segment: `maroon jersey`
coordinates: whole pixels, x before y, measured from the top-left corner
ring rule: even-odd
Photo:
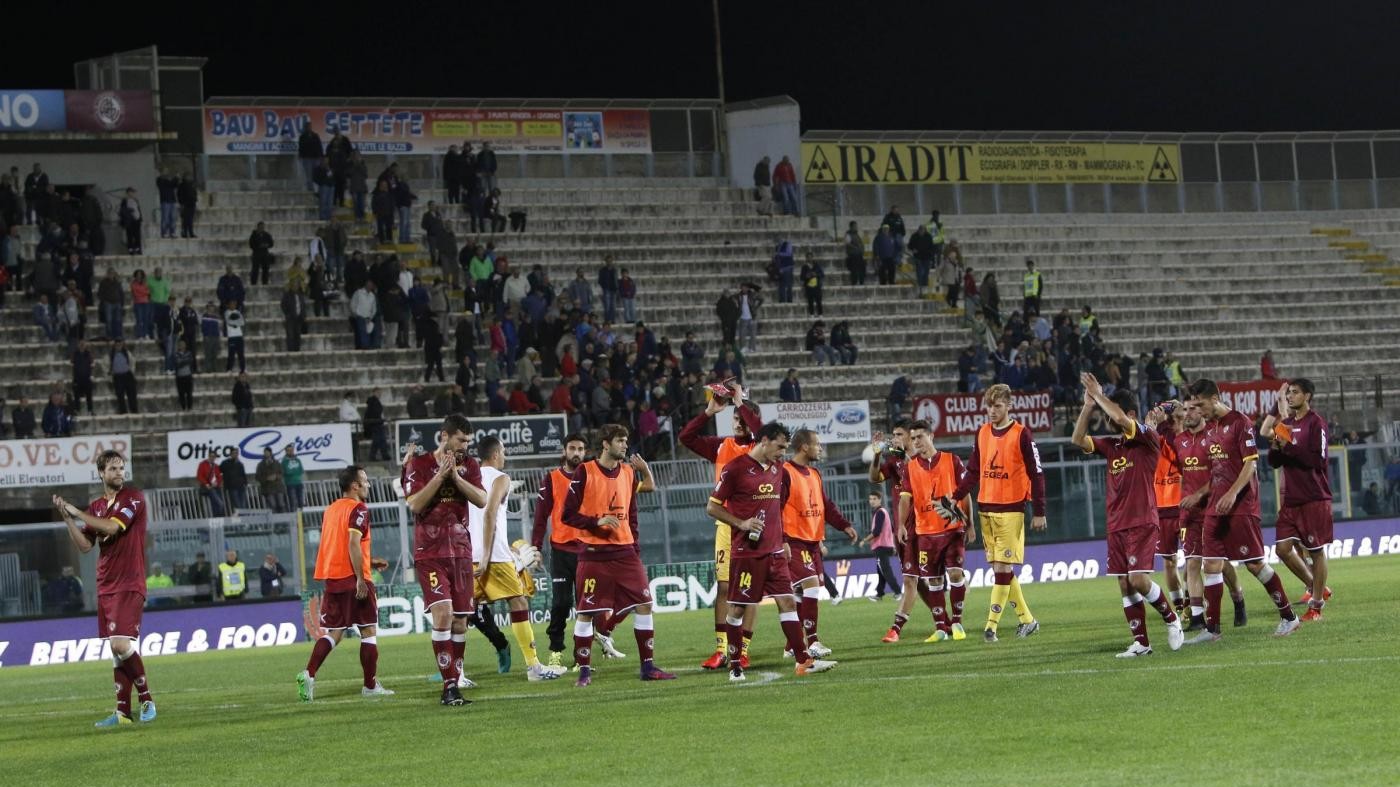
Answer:
[[[1094,451],[1108,460],[1106,504],[1108,533],[1149,524],[1156,527],[1159,523],[1156,499],[1155,480],[1156,468],[1161,449],[1161,439],[1156,433],[1135,421],[1130,431],[1115,437],[1091,437]]]
[[[472,558],[472,548],[468,526],[467,499],[450,479],[444,479],[435,497],[422,512],[414,515],[414,534],[415,558]],[[437,473],[438,459],[433,453],[426,453],[412,459],[401,473],[401,481],[406,497],[415,494],[429,483]],[[475,458],[465,457],[454,471],[467,482],[479,487],[482,483],[480,467]]]
[[[1232,410],[1208,425],[1204,433],[1206,448],[1211,467],[1211,488],[1207,513],[1214,513],[1215,505],[1233,484],[1240,474],[1248,460],[1257,459],[1258,453],[1251,419],[1236,411]],[[1225,515],[1241,515],[1260,516],[1257,475],[1251,474],[1248,483],[1241,489],[1232,508]]]
[[[145,545],[147,529],[147,505],[143,493],[131,487],[122,487],[110,502],[104,497],[92,501],[85,511],[91,516],[113,520],[121,526],[121,531],[107,537],[85,524],[82,533],[98,544],[100,550],[97,571],[97,590],[99,596],[123,592],[134,592],[146,596],[146,572]]]
[[[906,457],[900,454],[896,454],[887,450],[885,453],[886,459],[879,469],[881,481],[890,481],[890,495],[888,499],[893,505],[893,510],[897,516],[898,509],[897,504],[903,491],[902,480],[904,476],[904,469],[906,462]],[[904,523],[896,523],[895,527],[897,528]]]
[[[1314,411],[1310,411],[1300,418],[1283,419],[1282,424],[1291,430],[1292,439],[1279,448],[1270,450],[1268,460],[1270,466],[1283,469],[1282,505],[1290,507],[1299,506],[1309,503],[1332,500],[1328,464],[1328,447],[1325,420]]]
[[[1182,480],[1182,494],[1183,498],[1192,494],[1210,483],[1210,461],[1205,439],[1205,430],[1198,432],[1182,431],[1177,433],[1171,438]]]
[[[758,518],[765,524],[758,542],[750,541],[748,532],[734,527],[731,540],[731,554],[732,558],[757,557],[782,551],[784,543],[782,520],[782,494],[784,475],[781,462],[776,462],[765,467],[744,453],[724,466],[710,500],[723,505],[730,514],[740,519]]]

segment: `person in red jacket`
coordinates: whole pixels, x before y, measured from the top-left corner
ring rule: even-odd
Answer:
[[[774,169],[772,175],[773,184],[781,200],[784,212],[789,215],[799,215],[796,174],[788,156],[783,156],[780,162]]]
[[[224,516],[223,483],[222,473],[213,456],[208,454],[197,467],[197,479],[202,494],[207,500],[213,516],[218,517]]]

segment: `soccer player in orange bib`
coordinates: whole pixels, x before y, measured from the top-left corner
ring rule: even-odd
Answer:
[[[125,484],[125,458],[116,450],[105,450],[97,456],[95,463],[104,493],[82,511],[55,494],[51,500],[64,520],[71,540],[81,553],[86,553],[98,546],[97,576],[98,636],[109,643],[116,690],[116,708],[113,714],[95,724],[99,728],[109,728],[132,723],[131,692],[136,687],[141,708],[138,719],[143,723],[155,720],[157,714],[139,650],[139,637],[146,592],[145,556],[148,509],[144,495],[139,489]]]
[[[1272,444],[1267,458],[1271,467],[1282,469],[1283,481],[1282,504],[1278,515],[1276,537],[1278,557],[1308,588],[1300,603],[1309,607],[1301,619],[1306,622],[1321,620],[1323,607],[1332,594],[1326,585],[1328,568],[1326,548],[1333,540],[1332,494],[1330,489],[1326,420],[1311,407],[1314,389],[1310,380],[1299,378],[1286,384],[1280,396],[1277,416],[1272,414],[1265,420],[1263,432]],[[1307,550],[1311,565],[1303,559],[1302,550]]]
[[[978,490],[977,503],[985,550],[995,578],[984,635],[984,642],[998,642],[997,629],[1004,609],[1009,602],[1018,617],[1017,637],[1025,638],[1037,632],[1040,626],[1025,601],[1015,570],[1024,560],[1024,519],[1026,501],[1032,504],[1032,530],[1046,530],[1044,478],[1038,451],[1029,429],[1011,418],[1011,390],[1006,384],[995,384],[988,389],[982,401],[988,420],[979,428],[967,471],[951,499],[956,502],[969,494],[974,488]]]
[[[931,609],[935,631],[925,642],[966,639],[961,620],[962,596],[957,596],[950,610],[946,602],[945,578],[963,588],[965,581],[963,569],[968,502],[964,499],[956,512],[939,512],[940,502],[952,495],[965,472],[965,466],[955,454],[938,451],[933,443],[930,423],[919,419],[908,426],[913,453],[901,469],[899,515],[900,522],[913,521],[913,531],[903,537],[913,542],[921,582],[932,595]]]
[[[792,437],[793,459],[784,464],[782,523],[788,559],[788,566],[794,589],[801,592],[798,610],[808,651],[814,656],[825,659],[832,651],[820,642],[818,634],[818,617],[820,590],[824,576],[823,555],[826,524],[830,525],[844,532],[854,543],[859,537],[856,530],[824,492],[821,472],[814,465],[822,459],[823,447],[816,432],[801,428]]]
[[[926,584],[920,581],[916,543],[909,520],[900,519],[892,523],[903,579],[902,590],[898,597],[899,602],[891,625],[881,641],[887,643],[897,642],[901,637],[903,627],[907,622],[917,595],[931,611],[934,606],[933,595]],[[910,448],[909,419],[900,419],[894,423],[888,447],[879,432],[875,433],[871,446],[873,455],[869,468],[869,482],[875,485],[890,481],[890,500],[895,501],[894,514],[899,517],[898,503],[902,493],[901,476]],[[960,611],[966,588],[964,581],[950,582],[953,607]],[[954,629],[956,638],[962,638],[960,625]]]
[[[1179,650],[1185,640],[1180,621],[1168,598],[1151,578],[1161,534],[1154,488],[1161,443],[1160,435],[1137,421],[1137,397],[1128,389],[1120,389],[1109,398],[1092,374],[1084,373],[1080,379],[1085,389],[1084,401],[1071,440],[1089,453],[1098,453],[1108,461],[1106,491],[1108,575],[1117,577],[1124,611],[1133,640],[1126,650],[1118,654],[1117,658],[1131,658],[1153,654],[1147,632],[1145,602],[1153,606],[1166,622],[1170,649]],[[1096,406],[1102,410],[1118,433],[1116,438],[1089,437],[1088,422]]]
[[[591,656],[594,634],[594,616],[607,617],[635,609],[633,627],[641,661],[640,676],[642,681],[670,680],[676,677],[654,665],[654,627],[648,577],[640,558],[636,494],[656,489],[650,469],[639,454],[626,461],[629,434],[625,426],[610,423],[601,428],[599,458],[582,464],[575,472],[562,513],[564,523],[579,530],[583,548],[577,563],[574,641],[576,662],[579,666],[578,688],[591,685]]]
[[[586,440],[579,434],[570,434],[565,439],[561,466],[552,469],[542,480],[535,505],[532,542],[536,549],[543,550],[546,530],[549,534],[551,555],[550,570],[552,593],[550,622],[546,630],[550,641],[550,668],[563,668],[564,632],[573,605],[578,555],[583,548],[579,532],[562,521],[562,512],[573,474],[584,461],[586,454]]]
[[[1274,636],[1288,636],[1302,624],[1292,610],[1281,580],[1266,562],[1261,530],[1256,463],[1258,457],[1253,426],[1249,418],[1223,404],[1216,382],[1200,378],[1189,387],[1193,405],[1199,407],[1206,419],[1205,445],[1211,468],[1208,502],[1203,527],[1204,580],[1206,628],[1186,643],[1193,644],[1216,642],[1221,636],[1219,622],[1223,590],[1222,567],[1227,560],[1240,561],[1262,583],[1279,610],[1280,620]]]
[[[686,424],[678,435],[681,444],[714,465],[714,477],[717,484],[722,469],[726,464],[749,450],[754,442],[753,436],[762,426],[757,406],[745,398],[745,391],[739,384],[730,382],[728,396],[716,394],[712,386],[705,411]],[[725,599],[728,594],[729,581],[731,530],[723,522],[716,520],[714,551],[717,590],[714,615],[715,652],[700,665],[707,671],[726,667],[727,632]],[[703,434],[708,421],[730,404],[734,404],[732,437],[707,436]],[[757,608],[753,607],[745,610],[744,633],[740,659],[746,666]]]
[[[370,516],[366,503],[369,492],[369,481],[363,467],[352,465],[340,471],[338,480],[342,495],[327,508],[323,516],[314,577],[324,583],[318,623],[325,633],[317,639],[305,670],[296,676],[301,702],[313,702],[316,673],[326,658],[341,641],[345,630],[356,626],[360,636],[359,656],[363,674],[362,696],[393,696],[377,679],[377,632],[378,612],[375,588],[371,580],[371,569],[388,567],[387,561],[372,558]]]
[[[1168,401],[1147,413],[1142,422],[1159,436],[1160,452],[1154,474],[1154,485],[1159,523],[1159,539],[1156,556],[1162,558],[1164,575],[1174,609],[1180,616],[1185,614],[1186,600],[1178,567],[1177,556],[1182,544],[1182,525],[1179,507],[1182,489],[1181,463],[1173,445],[1173,440],[1183,421],[1185,408],[1175,401]]]

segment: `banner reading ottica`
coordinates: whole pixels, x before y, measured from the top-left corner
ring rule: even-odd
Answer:
[[[951,393],[915,397],[914,418],[930,422],[935,437],[945,437],[973,435],[987,419],[982,404],[982,394]],[[1053,394],[1049,391],[1012,393],[1011,417],[1035,432],[1051,431],[1053,422]]]
[[[132,480],[131,436],[112,434],[64,438],[52,438],[0,441],[0,488],[41,487],[100,483],[94,461],[99,454],[107,450],[119,450],[127,459],[125,471],[127,481]]]
[[[450,146],[470,142],[477,148],[486,141],[499,153],[647,153],[651,151],[650,115],[647,110],[481,109],[456,109],[399,107],[389,108],[366,105],[349,107],[311,106],[285,107],[239,106],[205,106],[204,111],[204,152],[209,155],[296,154],[298,135],[308,122],[326,143],[334,129],[339,129],[363,153],[445,154]]]
[[[353,462],[353,434],[349,423],[329,423],[327,424],[178,431],[167,432],[167,450],[169,474],[171,479],[196,477],[198,465],[207,456],[213,456],[219,461],[231,456],[238,456],[249,474],[253,475],[266,447],[271,449],[279,462],[287,445],[292,445],[306,472],[322,470],[340,470]]]
[[[565,416],[561,414],[540,414],[533,415],[475,418],[470,420],[473,431],[473,446],[485,436],[494,436],[501,440],[507,457],[557,456],[562,453],[567,427]],[[406,445],[411,441],[427,451],[435,450],[437,445],[436,436],[442,424],[442,418],[395,421],[396,456],[402,457]]]
[[[806,184],[907,184],[930,183],[1003,184],[1034,183],[1177,183],[1181,181],[1180,151],[1177,145],[1148,143],[914,142],[903,143],[854,141],[801,143],[803,179]]]
[[[760,405],[760,415],[763,422],[777,421],[786,425],[794,432],[800,429],[808,429],[816,432],[824,443],[868,443],[871,439],[871,423],[868,399],[838,402],[788,402],[766,403]],[[726,408],[716,416],[717,435],[724,437],[733,436],[732,408]]]

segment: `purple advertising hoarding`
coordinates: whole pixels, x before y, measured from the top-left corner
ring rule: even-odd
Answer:
[[[302,603],[294,598],[284,601],[236,604],[198,608],[145,611],[141,626],[140,645],[142,656],[255,648],[290,644],[300,640],[302,631]],[[28,665],[42,665],[104,660],[111,657],[107,642],[95,636],[97,629],[95,616],[0,623],[0,668]]]

